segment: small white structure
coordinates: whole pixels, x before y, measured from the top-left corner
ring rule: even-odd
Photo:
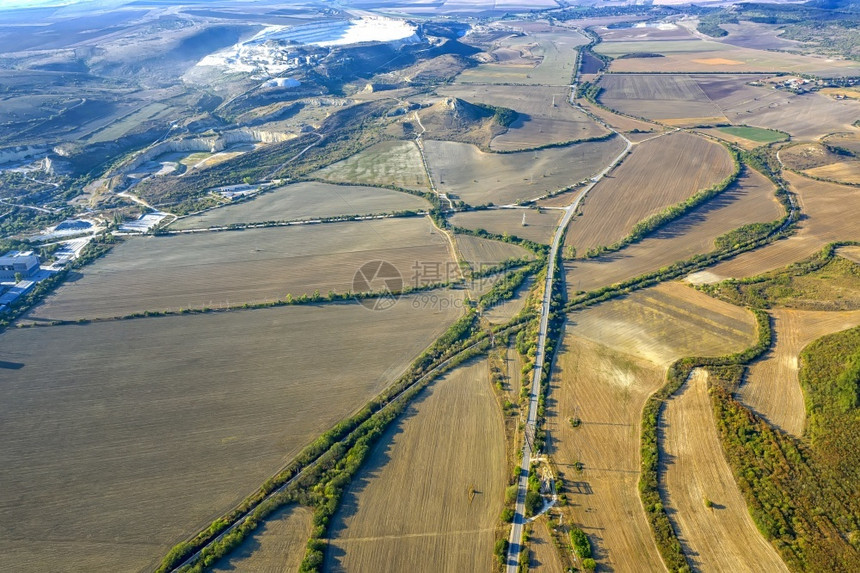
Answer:
[[[39,271],[39,257],[31,251],[19,252],[21,251],[11,251],[0,258],[0,280],[15,280],[16,275],[20,273],[21,277],[27,278]]]

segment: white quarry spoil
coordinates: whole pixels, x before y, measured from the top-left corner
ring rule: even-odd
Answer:
[[[203,58],[197,65],[224,68],[225,73],[235,72],[281,74],[308,62],[291,55],[290,44],[297,44],[324,47],[343,46],[368,42],[385,43],[414,43],[419,41],[415,26],[404,20],[373,16],[367,16],[357,19],[328,21],[291,27],[283,26],[269,26],[250,39]]]

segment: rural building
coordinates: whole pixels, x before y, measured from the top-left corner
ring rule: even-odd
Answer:
[[[31,251],[22,252],[16,251],[11,251],[0,258],[0,280],[14,280],[17,273],[26,278],[31,276],[39,271],[39,258]]]

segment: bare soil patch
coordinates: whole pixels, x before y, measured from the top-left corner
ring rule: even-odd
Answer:
[[[533,209],[492,209],[486,210],[457,213],[450,218],[452,224],[469,229],[483,229],[492,233],[502,235],[506,234],[523,238],[549,245],[562,214],[561,210],[545,209],[539,212]],[[521,224],[525,214],[526,225]]]

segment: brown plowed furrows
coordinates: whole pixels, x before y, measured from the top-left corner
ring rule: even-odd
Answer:
[[[850,246],[846,247],[843,247],[838,250],[838,254],[843,257],[856,263],[860,264],[860,246]]]
[[[771,311],[774,321],[775,345],[768,354],[751,366],[745,382],[739,390],[739,397],[747,405],[765,417],[770,423],[795,436],[801,436],[804,430],[806,416],[804,398],[799,379],[799,354],[807,344],[827,334],[847,329],[860,324],[860,311],[837,312],[780,309]]]
[[[345,494],[341,507],[333,520],[325,571],[455,572],[491,570],[496,526],[503,504],[506,481],[504,432],[501,414],[489,383],[487,361],[480,359],[459,367],[436,382],[412,403],[404,415],[388,429]]]
[[[666,405],[659,430],[662,463],[660,482],[661,496],[687,555],[699,571],[766,572],[788,572],[775,550],[757,530],[722,452],[707,390],[707,371],[696,368],[681,390]],[[710,509],[705,500],[712,502]]]
[[[280,573],[297,571],[304,556],[312,525],[312,511],[306,507],[288,506],[273,513],[255,534],[247,539],[211,570],[215,573],[233,573],[237,571],[260,573]]]
[[[558,468],[569,503],[562,508],[565,523],[573,523],[584,530],[592,544],[595,558],[609,571],[665,571],[638,495],[637,484],[639,477],[639,434],[642,408],[648,396],[664,383],[663,369],[637,357],[610,349],[606,346],[587,340],[569,331],[565,336],[552,378],[547,406],[547,450]],[[573,428],[568,420],[575,415],[582,419],[581,427]],[[585,465],[582,473],[575,469],[577,461]]]
[[[566,263],[567,285],[571,293],[593,290],[632,278],[695,255],[712,251],[716,238],[744,224],[771,221],[779,218],[785,212],[774,196],[775,186],[758,172],[747,170],[737,184],[699,208],[652,234],[647,238],[618,252],[605,255],[592,260],[578,260]]]
[[[678,132],[638,144],[623,162],[589,192],[582,206],[582,216],[575,217],[570,224],[565,242],[583,253],[589,248],[614,244],[628,235],[637,223],[669,206],[682,202],[700,190],[708,188],[732,173],[732,159],[723,146],[691,134]]]
[[[759,249],[742,254],[699,273],[692,274],[687,278],[692,282],[715,282],[729,278],[742,278],[757,275],[795,262],[811,255],[829,242],[860,239],[860,228],[853,214],[860,212],[860,193],[856,188],[838,184],[816,181],[784,170],[783,175],[797,195],[803,215],[794,234],[787,239],[780,240]]]

